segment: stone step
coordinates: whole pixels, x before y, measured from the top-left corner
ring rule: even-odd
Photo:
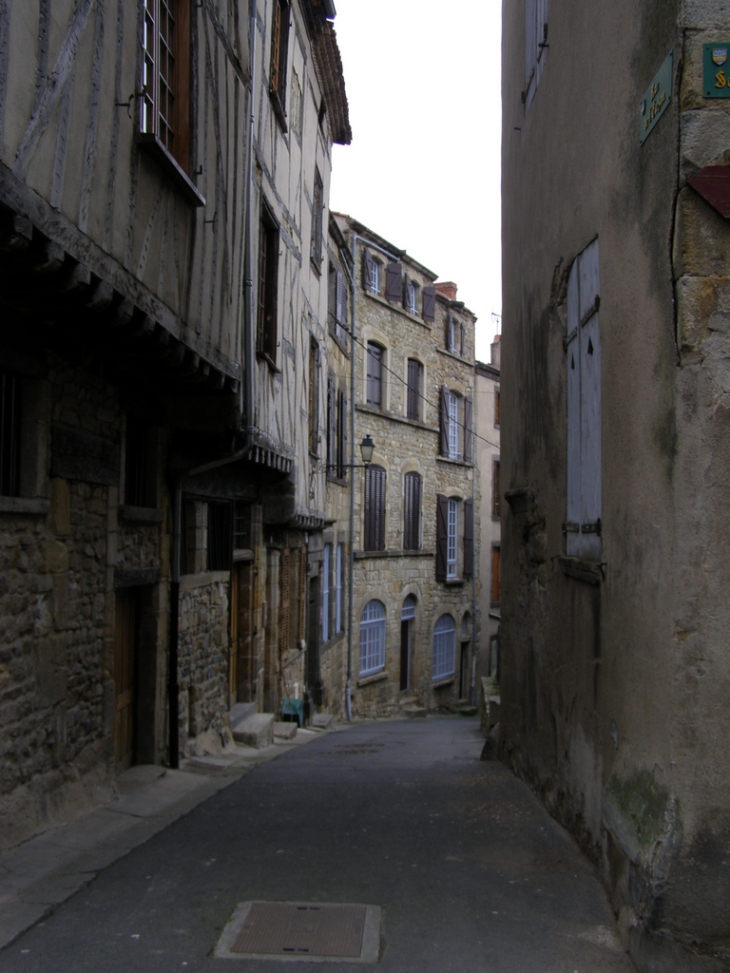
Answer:
[[[402,708],[418,704],[418,700],[417,696],[404,696],[399,701],[399,706]]]
[[[463,716],[471,717],[477,715],[477,707],[469,704],[465,704],[458,707],[458,713]]]
[[[263,714],[255,713],[237,725],[233,732],[233,738],[238,743],[260,749],[271,745],[273,741],[275,719],[273,714]]]
[[[425,707],[417,705],[409,705],[404,707],[403,708],[403,714],[409,718],[425,718],[427,715],[427,710]]]
[[[329,729],[334,721],[333,715],[324,713],[320,714],[315,714],[311,721],[311,727],[318,729]]]
[[[297,722],[275,721],[273,728],[273,734],[275,739],[286,740],[290,740],[294,739],[297,733],[298,726]]]
[[[256,703],[236,703],[231,708],[229,712],[229,721],[232,731],[256,712]]]

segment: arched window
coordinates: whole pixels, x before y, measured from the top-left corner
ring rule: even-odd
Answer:
[[[364,540],[364,549],[370,551],[385,550],[385,504],[386,472],[382,467],[370,464],[365,471]]]
[[[402,608],[402,621],[409,621],[416,618],[416,613],[417,601],[415,595],[409,595],[404,600]]]
[[[422,477],[418,472],[408,472],[404,478],[404,537],[403,544],[404,550],[420,550],[421,523]]]
[[[439,681],[455,674],[455,635],[456,631],[454,619],[450,614],[444,614],[438,620],[434,629],[433,644],[432,681]]]
[[[367,676],[383,670],[385,666],[385,651],[386,635],[385,606],[379,600],[371,600],[365,606],[361,614],[360,629],[360,676]]]

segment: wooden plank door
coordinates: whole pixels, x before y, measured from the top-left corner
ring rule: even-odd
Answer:
[[[127,769],[134,763],[136,738],[136,702],[137,648],[139,624],[139,603],[138,594],[135,589],[121,589],[116,596],[115,639],[114,650],[115,712],[114,735],[115,764],[117,772]]]

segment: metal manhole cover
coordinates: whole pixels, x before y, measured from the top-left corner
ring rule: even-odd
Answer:
[[[240,904],[224,930],[214,954],[218,958],[239,959],[255,958],[306,961],[324,961],[377,962],[379,952],[381,909],[376,906],[353,904],[267,902],[254,901]]]

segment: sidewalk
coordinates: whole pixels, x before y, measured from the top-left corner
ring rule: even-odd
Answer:
[[[135,766],[118,777],[117,784],[118,794],[112,802],[65,825],[54,828],[0,855],[0,950],[95,878],[98,873],[255,768],[322,735],[323,731],[300,729],[292,742],[277,742],[261,750],[238,745],[233,752],[213,757],[200,757],[183,761],[181,770],[149,765]]]

